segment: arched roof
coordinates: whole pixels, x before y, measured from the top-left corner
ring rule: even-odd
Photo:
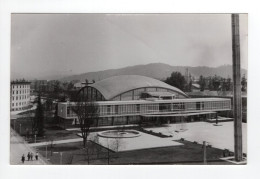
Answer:
[[[184,92],[177,88],[169,85],[159,80],[158,80],[144,76],[134,75],[121,75],[119,76],[115,76],[108,78],[102,80],[90,85],[90,86],[95,88],[104,96],[106,100],[109,100],[116,96],[121,94],[125,92],[140,88],[149,87],[159,87],[169,89],[174,91],[184,96],[188,97]]]

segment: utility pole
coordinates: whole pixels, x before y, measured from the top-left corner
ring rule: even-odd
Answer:
[[[206,141],[203,141],[203,161],[204,165],[207,165],[207,160],[206,147]]]
[[[242,113],[241,92],[241,75],[240,70],[241,72],[240,61],[240,47],[239,18],[239,14],[232,14],[232,48],[233,68],[233,78],[234,84],[233,91],[234,89],[233,103],[234,123],[234,142],[235,160],[238,162],[242,161],[243,157],[242,146]]]
[[[63,153],[61,151],[60,153],[60,165],[62,165],[62,157]]]

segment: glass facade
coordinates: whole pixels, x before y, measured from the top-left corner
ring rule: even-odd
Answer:
[[[121,94],[117,96],[116,96],[110,100],[117,101],[124,101],[135,100],[139,100],[141,98],[141,94],[144,92],[169,92],[175,95],[177,99],[178,98],[187,98],[185,97],[181,95],[180,95],[174,91],[168,89],[157,87],[145,87],[143,88],[135,89]]]
[[[108,118],[113,117],[113,124],[121,124],[129,122],[130,123],[135,120],[132,116],[138,116],[144,114],[163,114],[168,113],[189,112],[218,111],[231,110],[231,101],[227,99],[228,100],[212,101],[205,101],[183,102],[177,102],[179,103],[173,102],[164,102],[166,103],[158,102],[153,102],[142,104],[138,104],[138,100],[136,102],[137,104],[121,104],[121,103],[113,105],[111,104],[108,105],[101,102],[96,102],[99,109],[99,117],[100,121],[97,123],[110,123],[101,120],[105,120]],[[74,117],[77,115],[72,111],[71,106],[67,106],[66,117]],[[129,119],[126,118],[128,115]]]

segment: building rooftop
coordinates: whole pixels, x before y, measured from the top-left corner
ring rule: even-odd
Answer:
[[[102,93],[106,100],[110,100],[118,95],[135,89],[147,87],[158,87],[168,89],[180,94],[186,97],[188,97],[188,95],[184,93],[184,92],[177,88],[167,84],[159,80],[143,76],[135,75],[121,75],[119,76],[114,76],[97,82],[93,84],[89,85],[95,88]]]
[[[11,81],[11,85],[14,84],[31,84],[31,82],[23,80],[18,80],[16,81]]]

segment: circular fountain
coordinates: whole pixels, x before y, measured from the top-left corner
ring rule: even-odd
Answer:
[[[140,132],[133,130],[108,130],[110,131],[106,131],[100,132],[99,131],[98,136],[108,138],[132,138],[140,136],[141,134]]]

